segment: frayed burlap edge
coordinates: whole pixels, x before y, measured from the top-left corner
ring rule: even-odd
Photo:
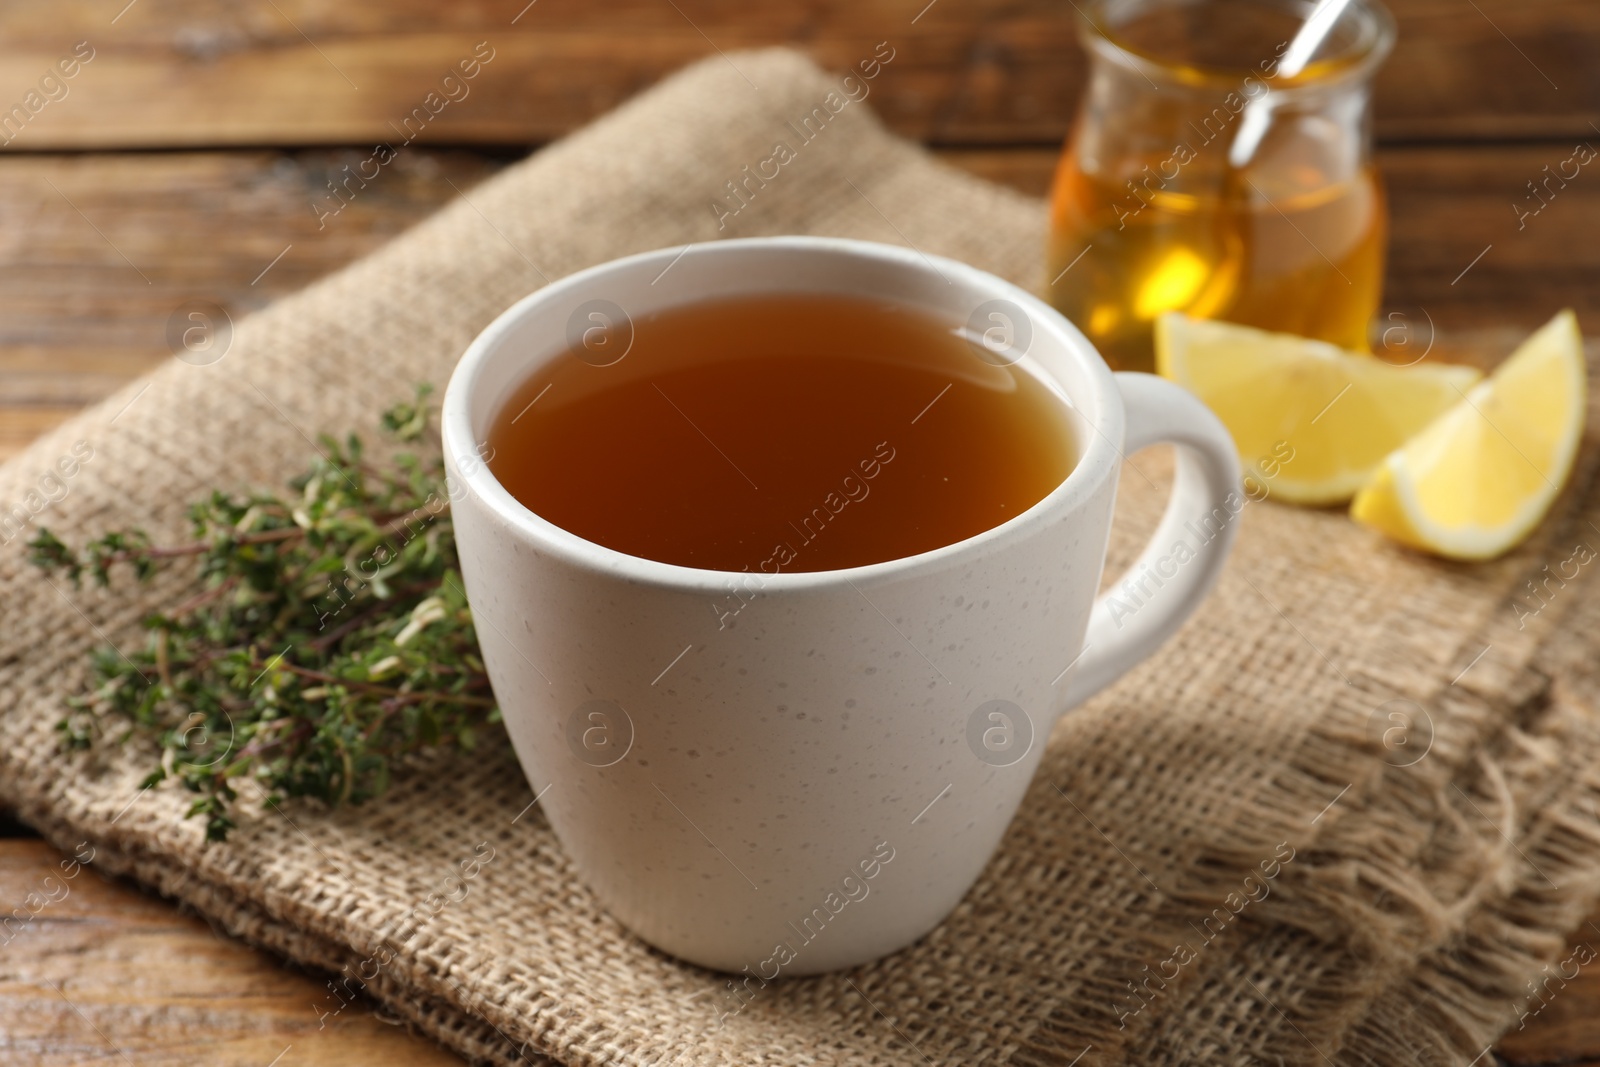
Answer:
[[[1047,1019],[1018,1063],[1056,1063],[1083,1052],[1082,1064],[1321,1063],[1330,1055],[1349,1062],[1389,1063],[1413,1053],[1453,1064],[1480,1054],[1518,1017],[1528,981],[1563,953],[1567,937],[1600,902],[1600,774],[1600,711],[1593,700],[1556,699],[1547,651],[1565,642],[1567,675],[1592,662],[1598,633],[1600,604],[1600,580],[1585,571],[1563,591],[1563,610],[1523,619],[1508,597],[1454,656],[1461,674],[1415,707],[1428,717],[1424,758],[1387,750],[1364,710],[1329,708],[1268,786],[1250,800],[1249,835],[1208,850],[1158,912],[1193,926],[1239,887],[1239,874],[1280,840],[1293,842],[1299,856],[1267,899],[1244,915],[1221,954],[1201,953],[1201,964],[1158,983],[1164,1010],[1120,1019],[1101,1044],[1083,1048],[1081,1004],[1071,1025]],[[1592,429],[1566,491],[1526,551],[1513,590],[1545,573],[1544,562],[1600,521],[1600,443]],[[1159,939],[1168,921],[1147,939],[1152,964],[1174,949]],[[1301,811],[1328,802],[1311,826],[1295,825],[1284,813]],[[1280,1015],[1288,1027],[1262,1027],[1252,1015]],[[1591,398],[1590,427],[1600,427],[1600,398]],[[1390,1019],[1396,1004],[1406,1005],[1403,1024]]]

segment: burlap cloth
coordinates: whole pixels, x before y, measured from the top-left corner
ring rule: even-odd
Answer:
[[[1230,570],[1205,608],[1162,653],[1060,724],[1021,811],[983,877],[951,917],[914,948],[848,974],[781,981],[727,1019],[726,979],[647,949],[595,906],[532,800],[507,747],[404,774],[382,800],[333,814],[306,803],[247,819],[226,846],[205,848],[178,789],[138,790],[149,755],[63,756],[53,730],[66,696],[85,688],[91,647],[140,640],[136,620],[188,575],[136,592],[56,588],[24,564],[20,537],[0,549],[0,798],[63,847],[92,842],[98,864],[176,897],[240,937],[346,977],[314,1011],[331,1013],[360,988],[447,1045],[481,1061],[646,1064],[1160,1064],[1469,1063],[1517,1019],[1532,980],[1600,896],[1600,733],[1596,720],[1600,603],[1574,545],[1600,546],[1594,448],[1587,448],[1559,514],[1510,559],[1471,568],[1430,561],[1383,543],[1336,513],[1250,505]],[[773,51],[708,60],[476,189],[373,256],[241,323],[228,356],[205,368],[174,362],[46,437],[0,471],[0,503],[22,501],[46,468],[82,439],[95,454],[38,520],[69,536],[132,522],[177,537],[186,502],[212,485],[278,485],[309,454],[306,434],[366,427],[417,379],[442,383],[467,342],[501,309],[547,280],[625,253],[736,234],[819,233],[915,244],[1041,289],[1042,204],[951,171],[883,131],[864,103],[850,102],[807,144],[787,125],[823,105],[837,84],[793,53]],[[1165,496],[1159,457],[1125,474],[1112,567],[1127,561]],[[781,140],[797,154],[722,230],[711,203]],[[478,860],[464,891],[448,878]]]

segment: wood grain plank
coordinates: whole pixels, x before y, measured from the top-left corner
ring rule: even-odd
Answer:
[[[90,156],[19,156],[0,159],[0,459],[81,407],[101,398],[173,354],[167,338],[169,319],[194,300],[218,304],[233,321],[374,249],[504,164],[501,159],[479,153],[408,149],[340,211],[330,217],[328,183],[367,154],[343,149],[300,152],[176,153]]]
[[[1527,183],[1544,179],[1546,166],[1556,169],[1571,156],[1570,145],[1530,145],[1492,150],[1410,148],[1385,151],[1379,155],[1389,194],[1392,223],[1386,302],[1412,311],[1429,308],[1443,329],[1540,324],[1563,307],[1574,307],[1590,334],[1600,330],[1600,207],[1600,176],[1582,172],[1563,188],[1551,184],[1547,202],[1537,215],[1518,218],[1542,202],[1529,193]]]
[[[1538,984],[1537,999],[1528,1004],[1522,1023],[1504,1037],[1498,1049],[1501,1059],[1512,1067],[1595,1067],[1600,1064],[1600,1013],[1594,1009],[1600,1002],[1600,967],[1593,962],[1600,945],[1599,913],[1580,926],[1569,942],[1569,953],[1554,966],[1547,968],[1547,976]],[[1562,978],[1562,972],[1577,974],[1570,982]],[[1583,958],[1592,961],[1583,966]]]
[[[365,153],[346,151],[0,156],[0,459],[78,408],[104,396],[171,354],[165,331],[173,311],[193,299],[213,300],[235,319],[367,252],[504,164],[504,157],[410,148],[336,217],[319,221],[312,203],[326,203],[327,182]],[[1572,237],[1600,233],[1600,180],[1580,175],[1520,228],[1511,204],[1524,202],[1527,182],[1567,156],[1555,146],[1404,147],[1381,152],[1394,217],[1385,312],[1379,327],[1405,326],[1421,339],[1499,327],[1511,335],[1539,324],[1561,307],[1572,306],[1592,331],[1600,327],[1600,242]],[[1046,191],[1057,160],[1054,149],[943,150],[940,157],[960,168],[1039,196]]]
[[[355,1000],[335,1016],[321,1016],[333,1002],[324,977],[305,974],[213,931],[203,922],[120,881],[103,878],[88,865],[69,878],[70,860],[40,840],[0,840],[0,918],[14,916],[0,932],[0,1061],[42,1067],[126,1058],[144,1067],[203,1062],[224,1067],[308,1067],[312,1065],[420,1067],[462,1062],[430,1042],[385,1022],[369,1001]],[[1600,1062],[1600,968],[1583,967],[1572,982],[1551,981],[1521,1028],[1513,1030],[1498,1047],[1499,1063],[1512,1067],[1596,1067]],[[1573,944],[1600,944],[1593,925],[1587,924],[1574,935]]]
[[[378,1017],[371,1002],[354,1000],[336,1015],[324,1014],[335,1001],[326,988],[327,978],[299,971],[212,930],[205,922],[66,857],[39,840],[0,840],[0,923],[0,983],[0,1061],[20,1067],[65,1067],[93,1062],[136,1063],[143,1067],[204,1063],[221,1067],[303,1067],[313,1064],[443,1067],[463,1062],[440,1047]]]
[[[125,9],[104,0],[14,0],[0,7],[0,110],[17,103],[77,41],[89,41],[96,57],[70,82],[66,98],[48,103],[27,122],[10,149],[346,144],[392,140],[395,124],[437,87],[444,72],[484,41],[496,54],[460,102],[449,106],[419,135],[422,143],[539,144],[574,129],[667,73],[699,57],[780,43],[799,46],[828,68],[848,69],[886,40],[897,52],[875,87],[876,106],[895,130],[920,140],[949,144],[1059,144],[1071,120],[1084,73],[1074,6],[1050,0],[822,0],[802,5],[746,5],[727,0],[615,0],[601,5],[579,0],[491,0],[451,6],[420,0],[220,5],[202,0],[139,0]],[[1400,44],[1379,77],[1376,129],[1383,140],[1483,140],[1503,138],[1588,138],[1600,80],[1600,10],[1588,0],[1390,0],[1400,26]]]
[[[3,404],[0,408],[0,462],[21,451],[36,438],[65,421],[80,410],[82,405],[31,405],[27,406]],[[18,502],[8,500],[7,506]]]

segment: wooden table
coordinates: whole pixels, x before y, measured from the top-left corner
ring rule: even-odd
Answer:
[[[1044,192],[1083,79],[1072,5],[1052,0],[840,0],[762,7],[709,0],[494,0],[446,5],[427,0],[265,0],[231,6],[188,0],[13,0],[0,9],[0,110],[22,101],[60,59],[92,56],[23,123],[0,150],[0,457],[168,357],[167,319],[188,300],[214,301],[236,318],[362,255],[500,167],[601,113],[673,69],[715,50],[791,42],[837,68],[891,40],[898,57],[874,89],[873,104],[894,129],[931,145],[949,163],[1035,194]],[[1600,174],[1581,173],[1520,230],[1513,207],[1580,142],[1600,143],[1594,55],[1600,54],[1600,10],[1589,0],[1393,0],[1401,42],[1379,79],[1376,129],[1394,217],[1384,324],[1505,344],[1566,305],[1600,329]],[[93,869],[71,882],[71,894],[0,949],[0,1063],[384,1064],[389,1067],[460,1062],[368,1009],[318,1024],[324,977],[298,972]],[[342,166],[357,163],[479,41],[495,51],[472,90],[335,218],[319,221],[313,207]],[[1503,1064],[1600,1064],[1600,976],[1587,972],[1496,1053]],[[61,856],[0,814],[0,914],[35,890]],[[1600,920],[1575,938],[1600,945]]]

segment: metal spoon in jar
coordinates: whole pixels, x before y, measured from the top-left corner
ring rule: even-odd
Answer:
[[[1320,47],[1348,5],[1349,0],[1319,0],[1294,37],[1279,64],[1274,78],[1292,78],[1302,72]],[[1272,108],[1271,93],[1269,89],[1247,103],[1243,111],[1238,130],[1229,150],[1228,164],[1235,169],[1241,169],[1249,164],[1270,126]]]

